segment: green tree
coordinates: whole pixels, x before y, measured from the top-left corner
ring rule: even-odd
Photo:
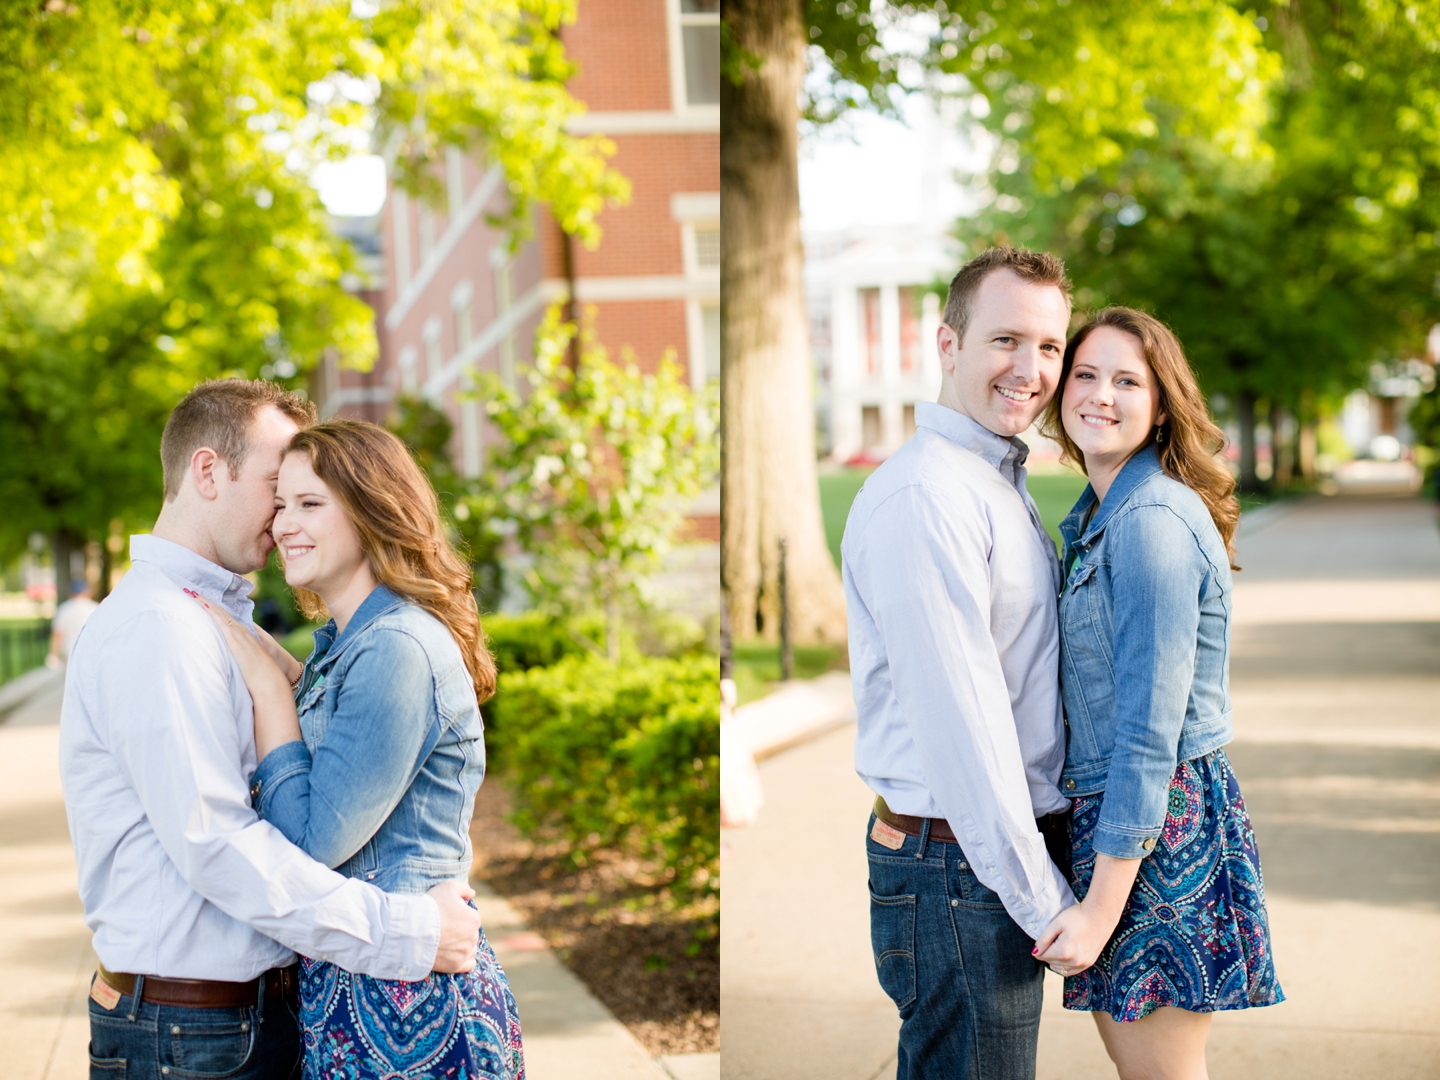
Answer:
[[[158,441],[167,410],[200,378],[233,373],[297,380],[330,349],[346,364],[364,367],[376,354],[372,314],[341,287],[349,252],[331,234],[305,173],[317,158],[345,153],[368,133],[394,156],[401,181],[421,191],[444,145],[483,150],[505,172],[512,201],[508,223],[519,237],[535,203],[548,204],[563,227],[593,244],[601,207],[626,195],[626,183],[604,163],[613,148],[602,139],[569,135],[565,121],[582,107],[567,95],[559,26],[574,17],[574,0],[403,0],[378,6],[372,16],[347,0],[156,0],[98,0],[82,5],[53,1],[0,8],[0,40],[8,60],[0,72],[0,492],[7,500],[0,550],[12,552],[35,527],[67,540],[102,534],[114,517],[137,524],[153,513],[159,494]]]
[[[895,95],[925,88],[970,97],[1001,133],[995,160],[1002,174],[1019,170],[1022,145],[1039,147],[1029,168],[1038,175],[1085,176],[1109,166],[1132,147],[1155,142],[1165,126],[1212,145],[1213,152],[1241,162],[1261,156],[1266,84],[1279,68],[1252,21],[1221,0],[1182,0],[1151,6],[1111,0],[1022,0],[893,2],[732,0],[723,11],[722,48],[722,358],[725,393],[722,405],[722,580],[732,624],[742,636],[757,628],[772,634],[779,624],[778,540],[788,541],[790,604],[797,638],[833,640],[844,635],[843,597],[823,536],[816,483],[808,349],[802,291],[796,151],[801,114],[822,123],[859,107],[894,112]]]
[[[488,522],[491,529],[512,529],[521,548],[535,559],[525,578],[537,600],[570,613],[598,610],[605,614],[608,658],[620,659],[621,609],[626,599],[645,601],[647,581],[673,543],[689,502],[712,480],[715,469],[713,390],[702,400],[691,390],[679,365],[667,353],[654,373],[642,373],[631,358],[616,365],[586,327],[579,330],[579,349],[572,368],[571,341],[578,331],[552,307],[536,334],[536,363],[522,374],[527,386],[523,395],[504,387],[493,374],[482,375],[477,392],[502,439],[491,460],[488,477],[467,500],[471,518]]]
[[[1119,302],[1150,308],[1176,328],[1206,388],[1231,399],[1241,429],[1241,484],[1254,489],[1257,403],[1270,403],[1273,429],[1285,411],[1299,416],[1302,431],[1315,423],[1317,402],[1362,384],[1373,360],[1414,351],[1438,313],[1433,284],[1440,266],[1435,230],[1440,226],[1440,157],[1436,157],[1440,79],[1434,58],[1440,44],[1440,5],[1351,4],[1271,6],[1262,22],[1272,54],[1284,58],[1282,75],[1270,82],[1266,124],[1259,130],[1258,152],[1228,155],[1165,116],[1151,138],[1116,140],[1105,161],[1087,172],[1054,153],[1053,137],[1041,120],[996,109],[985,121],[997,134],[1012,129],[1014,171],[993,171],[994,203],[961,233],[973,241],[1013,239],[1053,249],[1065,257],[1084,304]],[[1015,97],[1048,99],[1053,88],[1037,82]]]

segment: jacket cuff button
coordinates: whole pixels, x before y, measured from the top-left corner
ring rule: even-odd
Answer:
[[[1154,848],[1156,842],[1154,838],[1148,838],[1141,842],[1142,849],[1148,852]]]

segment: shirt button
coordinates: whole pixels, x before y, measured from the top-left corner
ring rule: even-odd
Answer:
[[[1076,787],[1076,783],[1074,779],[1068,779],[1065,784],[1067,790],[1073,791]]]

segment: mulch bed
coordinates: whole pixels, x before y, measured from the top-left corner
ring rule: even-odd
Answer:
[[[714,915],[718,900],[675,910],[650,866],[624,852],[601,851],[577,869],[562,845],[537,844],[526,840],[505,818],[511,797],[500,776],[489,776],[479,790],[471,832],[475,856],[473,875],[507,898],[575,974],[636,1037],[651,1055],[719,1051],[719,946]]]

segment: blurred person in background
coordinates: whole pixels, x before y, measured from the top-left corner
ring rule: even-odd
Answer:
[[[90,616],[100,606],[93,600],[90,586],[82,578],[70,582],[70,598],[59,605],[52,620],[52,632],[46,666],[55,669],[64,665],[68,660],[75,642],[82,628]]]

